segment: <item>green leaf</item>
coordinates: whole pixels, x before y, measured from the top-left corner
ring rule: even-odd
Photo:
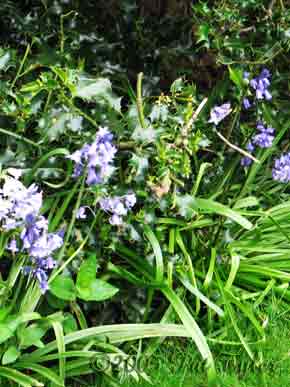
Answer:
[[[20,362],[15,365],[15,367],[22,369],[28,369],[35,372],[49,380],[58,386],[64,386],[64,384],[61,378],[54,372],[46,367],[34,363],[24,362]]]
[[[0,344],[12,337],[15,331],[19,325],[28,321],[36,320],[41,318],[41,317],[38,313],[34,312],[30,313],[26,313],[18,315],[12,315],[8,316],[6,320],[5,319],[3,323],[0,323]]]
[[[35,379],[20,372],[14,369],[13,369],[6,367],[0,367],[0,377],[3,377],[13,381],[24,387],[32,387],[30,386],[40,387],[45,386],[40,382]]]
[[[78,326],[76,321],[72,314],[68,313],[65,315],[65,319],[63,322],[63,326],[65,334],[67,334],[78,330]]]
[[[216,312],[219,316],[224,316],[224,313],[222,309],[217,305],[210,300],[205,295],[200,292],[198,288],[193,286],[189,281],[185,275],[184,274],[181,278],[180,276],[180,280],[185,287],[194,295],[198,298],[205,304],[210,308]]]
[[[175,94],[182,91],[182,90],[184,86],[184,82],[182,78],[179,78],[175,80],[172,84],[170,88],[170,92],[173,94]]]
[[[242,89],[244,84],[243,77],[243,73],[242,69],[237,68],[233,68],[229,66],[228,68],[230,76],[230,78],[236,86],[238,86],[239,89]]]
[[[193,215],[195,213],[193,212],[212,213],[218,214],[224,216],[241,225],[245,229],[249,230],[253,228],[253,224],[244,217],[237,212],[222,204],[215,201],[209,199],[195,198],[188,195],[180,197],[177,201],[177,203],[180,207],[180,202],[184,206],[183,211],[187,216],[191,211]]]
[[[52,323],[56,338],[57,348],[58,346],[58,352],[61,356],[65,351],[65,345],[63,332],[63,328],[61,323],[59,322],[54,322]],[[65,358],[63,358],[60,356],[59,360],[59,371],[60,377],[64,385],[65,377]]]
[[[47,330],[40,327],[34,324],[19,330],[18,335],[20,339],[20,346],[24,348],[29,347],[33,345],[35,346],[39,346],[39,340],[43,337]]]
[[[75,89],[73,93],[73,97],[78,97],[88,101],[95,101],[101,103],[107,103],[110,107],[119,112],[121,108],[120,101],[121,99],[117,97],[113,94],[110,80],[106,78],[90,78],[85,75],[79,76],[77,84],[75,85]]]
[[[235,204],[234,205],[234,209],[246,208],[250,207],[254,207],[259,205],[259,199],[253,196],[248,196],[248,197],[237,200]]]
[[[197,34],[197,36],[198,38],[196,43],[205,42],[206,42],[205,45],[207,47],[209,47],[209,38],[210,26],[207,24],[201,24],[198,29]]]
[[[86,301],[102,301],[110,298],[114,296],[119,290],[119,289],[104,281],[99,279],[95,279],[88,284],[88,286],[84,287],[79,287],[77,286],[78,297]]]
[[[214,361],[210,350],[205,337],[196,322],[187,308],[178,295],[170,288],[163,287],[162,291],[167,298],[168,299],[183,323],[188,332],[194,341],[203,359],[206,360],[210,371],[215,375]]]
[[[118,289],[106,282],[102,280],[96,278],[97,265],[96,258],[96,254],[91,254],[82,264],[79,270],[77,278],[76,286],[78,297],[86,301],[101,301],[110,298],[115,295],[118,291]]]
[[[77,287],[85,287],[87,283],[95,279],[96,278],[97,266],[96,254],[90,254],[88,258],[82,263],[78,272],[77,279],[76,283]]]
[[[0,325],[0,344],[4,342],[9,339],[9,338],[13,336],[14,332],[14,330],[10,329],[6,324],[2,323]]]
[[[141,338],[158,337],[167,337],[171,336],[178,337],[191,337],[191,335],[183,325],[171,324],[164,324],[155,323],[151,324],[122,324],[106,325],[84,329],[69,334],[64,337],[65,346],[77,341],[95,339],[98,337],[103,338],[107,338],[111,344],[120,343],[125,341],[136,340]],[[29,361],[39,359],[44,355],[49,353],[57,349],[57,345],[56,340],[47,344],[44,348],[38,349],[29,354],[25,354],[25,359],[29,359]]]
[[[0,57],[0,70],[5,70],[7,69],[7,65],[9,62],[11,57],[9,52],[7,51],[1,50]]]
[[[12,345],[6,350],[2,358],[2,364],[4,365],[9,364],[15,362],[16,359],[20,356],[20,352],[19,351],[16,347]]]
[[[161,282],[163,281],[164,269],[163,258],[162,253],[159,242],[155,235],[149,226],[145,224],[143,227],[144,227],[144,233],[145,235],[148,239],[153,249],[154,254],[156,259],[156,280],[157,282]]]
[[[64,133],[69,130],[75,132],[79,132],[82,128],[82,116],[76,115],[69,111],[65,106],[61,108],[55,108],[51,109],[48,113],[43,115],[40,119],[38,124],[44,136],[45,136],[51,141],[58,139]]]
[[[68,301],[74,301],[76,298],[76,292],[75,285],[71,277],[62,275],[59,275],[51,282],[50,286],[50,290],[53,295],[61,299]]]

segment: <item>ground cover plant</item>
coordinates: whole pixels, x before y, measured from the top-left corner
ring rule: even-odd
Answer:
[[[156,384],[150,370],[159,372],[153,360],[167,353],[169,360],[188,347],[182,359],[197,368],[196,373],[173,370],[180,383],[194,382],[203,385],[229,385],[245,379],[249,386],[259,380],[266,385],[275,375],[270,368],[287,358],[287,333],[283,332],[285,344],[280,360],[269,356],[276,333],[284,324],[275,322],[288,313],[290,268],[289,263],[289,201],[288,187],[290,179],[289,126],[289,13],[282,1],[269,4],[250,2],[216,2],[217,7],[210,8],[210,3],[184,4],[184,8],[150,9],[122,0],[109,20],[118,20],[119,37],[108,27],[107,14],[89,1],[85,4],[42,1],[36,4],[6,2],[0,9],[6,27],[0,54],[0,124],[1,144],[0,219],[1,225],[0,248],[0,380],[3,385],[40,386],[74,386],[86,382],[97,385]],[[182,32],[180,39],[172,40],[168,53],[163,31],[172,33],[179,26]],[[136,48],[136,58],[128,57],[129,45]],[[91,14],[100,22],[93,33]],[[155,32],[157,11],[161,27]],[[277,377],[287,378],[282,366]],[[239,370],[238,381],[232,375],[235,368]],[[176,60],[183,65],[179,68],[173,67]],[[162,78],[162,71],[167,71],[167,79]],[[198,67],[193,74],[191,64]]]

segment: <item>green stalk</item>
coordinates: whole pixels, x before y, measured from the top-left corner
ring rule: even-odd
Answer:
[[[14,133],[2,128],[0,128],[0,133],[2,133],[15,138],[28,144],[38,148],[42,148],[41,147],[40,145],[25,137],[18,134]]]
[[[138,74],[137,81],[137,101],[136,99],[138,113],[139,121],[142,128],[145,128],[145,122],[143,106],[142,97],[142,84],[143,74],[142,72]]]
[[[11,85],[11,88],[12,90],[15,85],[16,81],[17,81],[22,70],[26,60],[30,52],[31,47],[30,44],[28,44],[25,51],[24,55],[17,72],[15,77]]]
[[[72,233],[73,228],[75,223],[77,211],[80,206],[80,205],[84,190],[84,187],[86,176],[88,174],[84,173],[81,179],[81,184],[79,193],[77,199],[76,204],[73,210],[72,217],[66,233],[65,239],[63,245],[58,254],[57,259],[59,261],[61,260],[64,254],[67,244]]]

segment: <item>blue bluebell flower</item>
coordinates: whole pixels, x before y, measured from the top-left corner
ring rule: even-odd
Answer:
[[[286,183],[290,182],[290,153],[286,153],[288,154],[281,155],[280,158],[277,158],[274,163],[274,166],[272,170],[272,176],[274,180],[279,181],[283,183]]]
[[[252,159],[250,157],[246,156],[242,157],[241,161],[241,165],[245,167],[247,167],[252,164]],[[249,142],[246,147],[247,151],[250,153],[252,153],[253,152],[255,148],[252,142]]]
[[[117,196],[108,198],[104,198],[100,200],[100,207],[105,211],[111,214],[109,221],[112,225],[121,225],[123,222],[123,217],[127,215],[128,211],[135,205],[136,201],[136,197],[134,193],[129,193],[129,194],[122,196]]]
[[[7,249],[10,251],[14,254],[19,251],[18,246],[17,248],[17,243],[16,239],[12,239],[9,244],[8,243]]]
[[[268,148],[272,146],[274,138],[274,133],[275,129],[271,127],[267,127],[267,128],[261,123],[260,122],[257,124],[257,128],[259,132],[259,133],[253,137],[253,143],[261,148]]]
[[[270,82],[269,77],[270,79],[270,74],[269,70],[264,68],[258,77],[254,78],[250,81],[250,85],[256,92],[256,98],[261,100],[262,99],[271,100],[272,96],[269,91],[268,88],[270,86]]]
[[[91,144],[86,144],[79,150],[78,150],[68,157],[75,162],[73,177],[77,177],[82,175],[87,167],[88,169],[88,173],[86,183],[89,185],[101,184],[109,177],[112,171],[112,163],[117,151],[116,147],[112,144],[113,136],[107,128],[100,128],[96,136],[95,141]]]
[[[214,123],[214,125],[218,125],[226,116],[230,114],[231,110],[231,106],[230,103],[226,103],[219,106],[215,106],[212,110],[211,108],[209,123]]]
[[[43,268],[38,267],[32,271],[33,274],[36,278],[38,280],[41,291],[43,294],[49,289],[48,282],[48,276],[46,272]]]
[[[243,105],[246,110],[250,108],[251,106],[251,104],[248,98],[244,98],[243,101]]]
[[[48,288],[47,280],[48,276],[48,271],[55,267],[55,262],[51,256],[54,252],[62,246],[63,242],[63,236],[59,233],[48,233],[48,222],[46,218],[40,215],[40,210],[42,206],[42,192],[39,191],[38,187],[34,184],[27,188],[18,180],[19,174],[16,178],[6,175],[3,186],[0,190],[0,218],[3,230],[19,230],[21,245],[19,248],[15,239],[12,239],[7,248],[15,254],[20,249],[30,257],[31,265],[23,267],[23,274],[30,274],[38,280],[42,292],[45,292]]]
[[[83,206],[82,206],[77,210],[76,217],[78,219],[86,219],[87,215],[86,214],[86,208]]]

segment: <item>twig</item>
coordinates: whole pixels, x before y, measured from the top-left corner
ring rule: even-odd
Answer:
[[[183,137],[187,136],[187,134],[193,124],[197,118],[203,108],[207,102],[208,100],[208,98],[204,98],[196,110],[193,114],[189,121],[187,123],[182,129],[181,133]]]
[[[235,145],[229,142],[220,132],[216,131],[217,134],[219,138],[223,141],[230,147],[240,153],[244,156],[249,158],[255,162],[258,163],[260,163],[261,162],[249,153]]]

